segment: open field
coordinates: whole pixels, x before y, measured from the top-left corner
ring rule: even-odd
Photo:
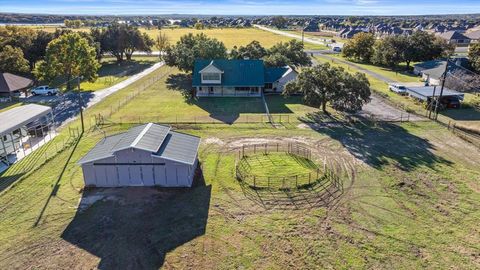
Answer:
[[[339,268],[374,269],[383,268],[406,269],[430,268],[435,269],[474,269],[480,267],[480,185],[480,151],[434,122],[405,123],[399,124],[360,122],[355,124],[340,122],[320,127],[301,128],[291,125],[276,129],[267,124],[200,124],[178,125],[180,130],[203,138],[199,153],[201,176],[192,189],[131,188],[84,190],[81,168],[75,163],[106,135],[125,131],[133,125],[108,123],[100,130],[91,128],[91,118],[96,114],[106,112],[154,77],[162,74],[165,78],[139,94],[113,115],[116,119],[139,116],[152,112],[152,118],[169,112],[164,107],[186,114],[220,112],[234,115],[261,110],[258,104],[239,99],[211,100],[202,105],[188,103],[182,94],[184,76],[174,69],[163,67],[86,110],[87,131],[77,144],[73,144],[27,175],[17,175],[17,169],[42,159],[29,156],[0,176],[0,183],[14,176],[18,179],[0,194],[0,268],[39,269],[155,269],[162,267],[169,269],[312,269]],[[345,167],[344,190],[331,193],[321,188],[302,191],[257,192],[241,186],[235,178],[235,149],[242,144],[301,142],[311,147],[313,161],[337,161]],[[293,113],[308,110],[293,101],[287,106]],[[65,139],[68,130],[64,130],[53,141]],[[79,120],[70,123],[69,127],[79,127]]]
[[[140,28],[141,32],[147,33],[152,38],[156,38],[160,31],[166,34],[171,44],[175,44],[183,35],[190,33],[196,34],[203,33],[210,37],[215,38],[223,42],[228,49],[231,49],[235,46],[242,46],[246,45],[252,41],[255,40],[259,41],[264,47],[269,48],[279,42],[286,42],[292,39],[290,38],[253,28],[218,28],[199,30],[192,28],[165,28],[161,30],[155,29],[148,29],[144,27]],[[51,26],[49,27],[32,27],[35,29],[39,29],[50,32],[54,32],[57,28]],[[318,45],[310,44],[306,43],[305,46],[308,49],[320,49],[324,47]],[[82,31],[89,32],[89,28],[84,27],[77,29],[71,29],[74,31]]]

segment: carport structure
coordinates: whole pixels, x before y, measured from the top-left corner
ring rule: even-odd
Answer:
[[[439,98],[441,93],[441,98],[440,103],[447,104],[447,108],[452,102],[456,102],[458,105],[464,98],[464,94],[444,87],[442,92],[440,87],[434,86],[426,86],[422,87],[408,87],[407,92],[409,96],[423,102],[431,103],[433,99]]]
[[[0,173],[10,165],[26,156],[50,140],[55,136],[54,120],[53,112],[51,107],[34,104],[29,104],[13,108],[0,114]]]

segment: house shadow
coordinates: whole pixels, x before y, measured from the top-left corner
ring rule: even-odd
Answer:
[[[479,121],[480,119],[480,110],[479,110],[475,108],[463,108],[459,109],[448,109],[440,111],[439,114],[441,114],[450,118],[457,121]]]
[[[158,269],[164,264],[166,253],[200,236],[205,234],[211,194],[211,185],[207,186],[201,177],[197,177],[193,188],[183,189],[151,188],[118,188],[85,190],[79,208],[74,218],[64,231],[61,237],[76,246],[100,258],[98,269]]]
[[[374,168],[378,169],[391,164],[404,171],[410,171],[421,166],[425,166],[433,169],[437,163],[451,165],[450,161],[438,156],[434,153],[435,147],[426,139],[414,135],[404,128],[396,124],[385,122],[372,123],[365,119],[360,118],[354,123],[340,123],[336,125],[319,126],[309,123],[306,123],[319,133],[325,134],[338,141],[354,156]]]
[[[260,118],[259,114],[264,114],[265,112],[264,106],[261,98],[257,97],[204,97],[198,98],[194,96],[194,91],[192,87],[192,80],[191,75],[182,73],[168,75],[166,81],[167,89],[180,92],[187,104],[196,106],[209,113],[209,117],[203,118],[199,116],[195,118],[195,122],[201,123],[203,121],[207,123],[212,122],[212,118],[226,124],[232,124],[239,120],[240,116],[243,114],[253,114],[257,115],[250,118],[252,121],[256,116],[259,120]]]

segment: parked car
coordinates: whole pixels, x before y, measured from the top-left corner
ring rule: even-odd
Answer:
[[[403,85],[395,83],[391,83],[390,85],[389,83],[389,90],[402,95],[406,95],[407,93],[407,88]]]
[[[48,86],[40,86],[31,90],[32,95],[55,95],[59,93],[59,89],[55,88],[52,88]]]
[[[335,46],[335,48],[334,46],[332,50],[335,52],[341,52],[341,48],[337,46]]]

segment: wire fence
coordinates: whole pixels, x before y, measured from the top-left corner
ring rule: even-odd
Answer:
[[[244,145],[238,149],[238,158],[236,161],[236,176],[238,180],[254,189],[298,190],[303,189],[309,189],[318,184],[329,184],[339,190],[343,190],[343,183],[341,180],[341,167],[337,166],[332,167],[328,165],[326,160],[324,160],[323,169],[316,165],[308,172],[277,176],[273,175],[258,175],[250,173],[251,169],[248,158],[257,155],[268,155],[272,153],[283,153],[294,158],[300,163],[305,163],[314,164],[311,160],[312,154],[311,150],[306,146],[298,143],[291,143],[283,144],[278,143],[274,144],[266,144]],[[278,169],[283,170],[280,166]]]

